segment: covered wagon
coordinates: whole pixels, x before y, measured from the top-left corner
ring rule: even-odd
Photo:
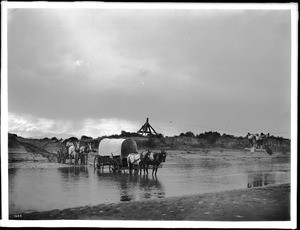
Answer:
[[[110,172],[120,171],[127,168],[127,156],[131,153],[137,153],[137,146],[136,142],[132,139],[115,139],[103,138],[99,143],[98,151],[98,155],[94,157],[94,168],[95,170],[99,170],[103,172],[105,166],[108,166]]]

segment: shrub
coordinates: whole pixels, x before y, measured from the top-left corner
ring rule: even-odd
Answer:
[[[161,139],[164,138],[163,134],[159,133],[161,134],[157,134],[157,138]]]
[[[92,139],[94,138],[83,135],[82,137],[81,135],[81,140],[87,140]]]
[[[153,138],[148,138],[150,139],[146,142],[146,146],[150,148],[152,148],[156,147],[156,146],[155,142]]]
[[[188,137],[195,137],[194,133],[190,131],[189,131],[187,132],[186,132],[185,136]]]

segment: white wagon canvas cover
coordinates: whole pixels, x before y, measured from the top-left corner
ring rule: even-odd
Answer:
[[[137,146],[136,142],[132,139],[113,139],[105,138],[100,141],[98,149],[98,155],[103,156],[117,156],[128,157],[126,156],[130,153],[137,153]]]

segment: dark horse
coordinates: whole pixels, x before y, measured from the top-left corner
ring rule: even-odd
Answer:
[[[63,163],[65,164],[66,162],[67,157],[68,159],[68,150],[66,146],[61,146],[57,152],[57,159],[58,163]]]
[[[79,149],[79,158],[81,162],[81,164],[87,165],[88,163],[88,156],[89,152],[93,151],[92,150],[91,143],[89,143],[89,144],[81,146]]]
[[[157,173],[158,168],[162,162],[165,162],[166,158],[166,151],[164,150],[160,150],[162,151],[158,153],[156,152],[152,152],[144,159],[143,164],[144,172],[146,171],[148,175],[148,169],[149,165],[151,165],[153,166],[152,175],[156,175]]]

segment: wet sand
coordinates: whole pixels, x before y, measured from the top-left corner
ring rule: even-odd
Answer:
[[[94,206],[86,206],[82,207],[48,211],[42,212],[24,213],[17,216],[10,215],[10,219],[31,220],[58,220],[62,219],[71,220],[178,220],[211,221],[286,221],[290,220],[290,184],[283,184],[283,185],[259,187],[255,188],[227,191],[197,195],[175,197],[142,201],[134,201],[110,204],[105,204]]]

